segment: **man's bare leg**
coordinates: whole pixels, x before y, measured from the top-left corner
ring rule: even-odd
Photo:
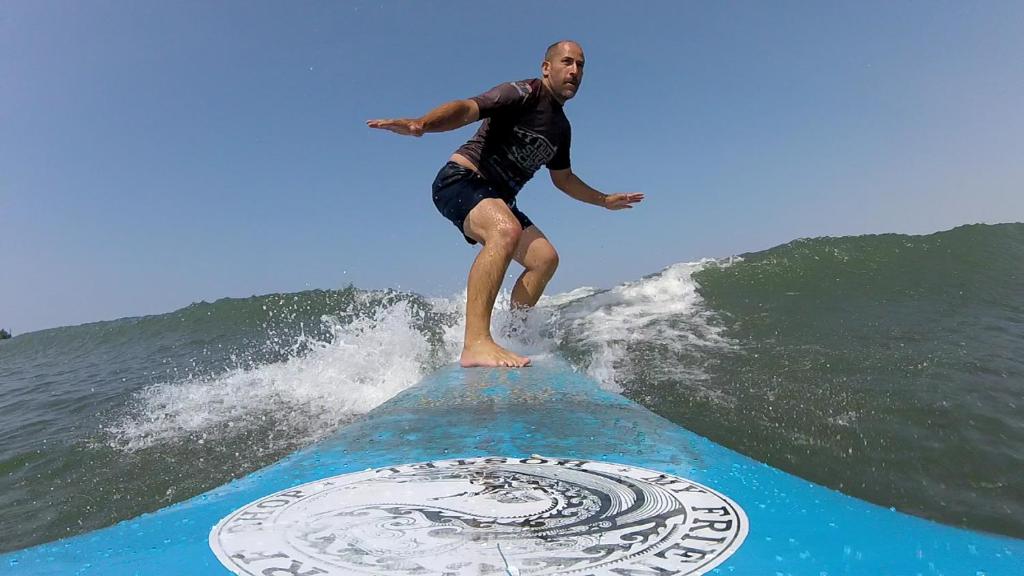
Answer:
[[[506,350],[495,343],[490,332],[491,312],[507,268],[513,257],[522,232],[520,224],[504,202],[498,199],[485,199],[472,209],[464,224],[464,233],[481,243],[483,247],[472,265],[468,278],[465,341],[460,363],[464,367],[487,366],[523,367],[529,364],[529,359]]]
[[[521,234],[513,256],[516,261],[524,266],[525,270],[519,277],[513,289],[511,299],[511,305],[512,309],[532,308],[539,300],[547,284],[553,276],[558,265],[559,259],[557,252],[548,240],[536,226],[530,226]]]

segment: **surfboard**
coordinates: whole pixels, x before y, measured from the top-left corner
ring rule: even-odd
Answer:
[[[852,498],[757,462],[671,423],[553,359],[543,359],[525,370],[444,368],[329,437],[266,468],[176,505],[94,532],[4,555],[0,560],[0,572],[12,574],[207,575],[315,576],[320,575],[592,575],[645,576],[715,574],[750,575],[909,575],[926,574],[1007,575],[1024,573],[1024,541],[945,526]]]

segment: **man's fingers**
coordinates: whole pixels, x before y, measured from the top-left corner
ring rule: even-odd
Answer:
[[[629,209],[633,208],[632,204],[638,203],[644,199],[644,194],[640,193],[618,193],[610,196],[608,204],[608,208],[614,210]]]
[[[385,119],[376,119],[367,121],[367,126],[374,128],[390,129],[401,123],[395,120]]]
[[[405,119],[378,119],[367,121],[367,126],[391,131],[401,135],[410,135],[418,137],[422,136],[423,131],[421,125],[412,121]]]

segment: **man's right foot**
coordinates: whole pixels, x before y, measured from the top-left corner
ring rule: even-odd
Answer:
[[[524,367],[530,365],[530,359],[513,353],[499,346],[492,341],[485,341],[464,347],[460,361],[461,367]]]

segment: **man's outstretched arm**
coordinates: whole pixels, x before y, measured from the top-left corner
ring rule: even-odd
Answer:
[[[457,129],[479,120],[479,107],[476,101],[469,99],[450,101],[435,108],[420,118],[412,119],[379,119],[367,121],[367,127],[389,130],[398,134],[419,137],[428,132],[443,132]]]
[[[644,193],[630,193],[604,194],[589,186],[573,173],[570,167],[563,170],[550,170],[551,179],[555,186],[568,195],[580,201],[613,210],[630,209],[633,204],[641,202],[644,198]]]

